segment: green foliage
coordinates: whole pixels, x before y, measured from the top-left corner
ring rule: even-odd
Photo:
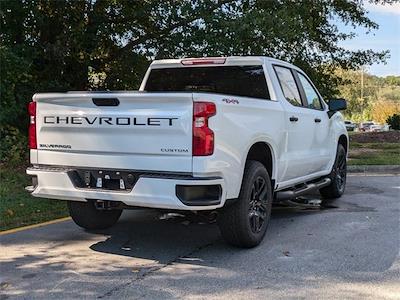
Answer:
[[[344,82],[338,86],[340,92],[339,95],[347,100],[348,108],[344,113],[346,118],[355,122],[360,122],[370,120],[374,120],[381,123],[385,122],[388,116],[400,110],[400,76],[395,76],[379,77],[371,75],[364,71],[360,70],[356,71],[339,69],[335,72]]]
[[[385,61],[386,51],[377,53],[370,50],[349,51],[339,46],[339,42],[351,38],[354,34],[339,32],[334,20],[339,20],[353,27],[363,27],[371,31],[379,26],[368,18],[366,9],[361,1],[334,1],[318,0],[314,1],[214,0],[159,0],[137,1],[107,0],[69,0],[59,1],[37,0],[15,0],[11,1],[0,1],[0,17],[1,99],[0,126],[12,126],[25,134],[27,126],[26,104],[35,92],[76,90],[117,89],[137,89],[148,65],[152,59],[197,56],[242,55],[267,55],[293,62],[309,74],[325,97],[329,98],[338,93],[337,88],[341,81],[334,71],[339,67],[345,69],[356,69],[363,65]],[[392,3],[381,0],[374,3]]]
[[[388,76],[384,79],[385,83],[386,83],[391,86],[400,86],[400,76]]]
[[[0,46],[0,60],[1,64],[0,73],[0,97],[1,101],[0,120],[0,126],[4,126],[7,124],[11,124],[20,128],[27,126],[26,107],[27,102],[30,101],[34,87],[31,82],[32,75],[29,72],[29,63],[27,59],[21,56],[18,52],[4,46]]]
[[[5,162],[12,165],[22,162],[27,158],[26,129],[28,125],[26,114],[26,107],[27,103],[31,98],[31,94],[34,87],[31,81],[32,76],[29,73],[29,64],[27,60],[19,55],[18,51],[11,51],[8,47],[0,46],[0,59],[1,63],[0,74],[0,97],[1,101],[0,120],[0,162]]]
[[[24,190],[24,187],[30,184],[30,178],[25,174],[25,170],[0,166],[0,231],[22,226],[38,223],[58,218],[67,216],[68,212],[64,201],[36,198],[35,199]]]
[[[27,139],[23,133],[22,135],[18,128],[12,127],[7,125],[5,126],[0,126],[0,134],[1,138],[0,149],[0,162],[5,163],[11,166],[16,166],[23,162],[28,162]]]
[[[400,130],[400,114],[395,114],[389,117],[388,118],[386,122],[391,126],[391,129]]]

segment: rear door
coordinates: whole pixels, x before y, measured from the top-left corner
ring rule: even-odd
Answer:
[[[192,172],[192,93],[67,93],[65,94],[38,94],[34,98],[37,103],[37,121],[38,163],[48,165],[72,166],[119,169],[164,171],[173,172]]]
[[[296,79],[296,75],[292,69],[285,66],[275,65],[274,68],[285,100],[284,104],[286,113],[286,149],[282,159],[286,167],[280,179],[283,182],[293,180],[315,173],[318,169],[318,164],[315,160],[315,156],[318,151],[315,147],[314,143],[315,135],[315,127],[314,118],[312,112],[304,107],[303,99],[301,96],[301,91],[299,83]]]

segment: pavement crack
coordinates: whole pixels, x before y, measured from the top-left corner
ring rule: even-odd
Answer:
[[[167,267],[172,265],[177,262],[183,258],[191,256],[196,253],[200,251],[213,245],[218,240],[213,240],[213,241],[203,245],[201,245],[184,254],[177,256],[163,264],[159,264],[155,266],[147,267],[140,268],[139,272],[133,280],[123,284],[114,287],[105,293],[97,297],[97,299],[101,299],[112,296],[114,293],[119,291],[137,282],[142,280],[151,275]],[[146,295],[142,295],[138,298],[142,298]]]

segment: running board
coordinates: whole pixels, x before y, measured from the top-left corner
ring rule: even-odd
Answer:
[[[278,191],[275,195],[275,199],[276,201],[280,201],[292,199],[296,199],[295,198],[311,192],[318,189],[328,186],[331,182],[331,178],[325,178],[320,181],[313,183],[306,184],[305,186],[297,189],[291,190]]]

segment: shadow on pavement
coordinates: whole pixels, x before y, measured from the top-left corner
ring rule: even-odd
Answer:
[[[389,289],[393,291],[398,278],[400,265],[394,263],[399,252],[399,210],[397,189],[384,190],[387,196],[376,197],[378,190],[371,190],[370,184],[349,186],[346,196],[327,207],[289,207],[275,206],[266,238],[259,247],[244,250],[232,247],[224,243],[215,223],[211,224],[200,218],[173,216],[160,218],[163,214],[152,210],[126,211],[119,222],[109,230],[87,233],[69,221],[0,238],[2,248],[0,282],[0,299],[5,299],[14,295],[27,298],[105,298],[109,297],[134,298],[178,298],[186,293],[193,295],[212,296],[216,293],[224,293],[245,298],[245,293],[273,293],[278,297],[283,283],[285,291],[299,297],[310,297],[318,295],[320,287],[341,289],[340,294],[330,293],[339,297],[351,296],[361,298],[367,294],[368,283],[385,279]],[[349,277],[357,287],[346,285]]]
[[[97,233],[109,236],[105,241],[101,241],[89,247],[95,251],[145,259],[155,260],[162,264],[169,263],[176,258],[176,250],[179,249],[182,254],[221,240],[218,228],[215,224],[210,224],[193,217],[169,216],[165,219],[160,219],[166,215],[156,211],[141,211],[140,216],[137,212],[127,211],[117,225],[111,229]]]

